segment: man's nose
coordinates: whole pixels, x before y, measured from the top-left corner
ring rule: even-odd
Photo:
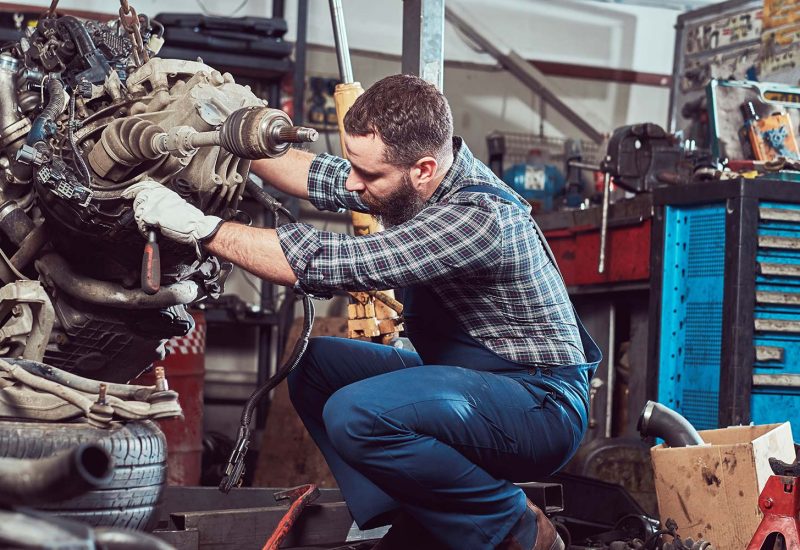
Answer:
[[[353,192],[357,192],[364,191],[366,187],[361,180],[350,173],[345,183],[345,188],[349,191]]]

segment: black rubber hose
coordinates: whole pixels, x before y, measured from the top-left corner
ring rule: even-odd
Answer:
[[[113,477],[113,460],[108,452],[102,446],[93,443],[80,445],[70,450],[42,459],[24,459],[6,458],[0,459],[0,505],[7,506],[29,505],[33,506],[65,500],[105,486]]]
[[[58,24],[65,27],[76,45],[78,51],[83,57],[87,56],[95,51],[96,47],[88,31],[75,17],[69,16],[61,16],[58,20]]]
[[[255,183],[256,182],[249,178],[246,181],[245,189],[251,197],[273,213],[281,213],[291,222],[295,223],[297,220],[279,201],[267,193],[262,187]]]
[[[45,86],[45,90],[47,97],[47,104],[34,122],[26,140],[26,144],[30,145],[45,140],[48,123],[54,123],[57,117],[63,112],[66,102],[63,83],[58,78],[49,78]]]
[[[314,320],[314,308],[313,303],[308,295],[304,295],[302,300],[304,311],[304,323],[300,338],[296,342],[291,355],[287,361],[280,367],[274,375],[267,380],[251,394],[243,409],[241,417],[241,426],[247,429],[252,419],[252,415],[260,399],[287,377],[289,373],[297,367],[307,349]]]
[[[660,437],[671,447],[682,447],[705,444],[696,430],[687,419],[675,411],[657,402],[648,401],[639,417],[637,428],[643,437]]]

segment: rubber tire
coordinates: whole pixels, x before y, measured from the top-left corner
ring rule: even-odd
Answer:
[[[166,439],[156,424],[150,421],[136,421],[124,423],[113,423],[110,429],[96,428],[85,423],[47,423],[0,420],[0,457],[25,458],[42,458],[84,442],[99,442],[114,458],[114,474],[108,486],[65,501],[52,503],[39,508],[60,516],[77,520],[95,526],[122,527],[143,530],[149,529],[155,507],[159,503],[166,477]]]

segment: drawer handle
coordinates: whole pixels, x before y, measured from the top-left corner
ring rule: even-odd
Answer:
[[[772,208],[761,207],[759,210],[759,216],[761,220],[768,221],[776,221],[795,222],[800,223],[800,210]]]
[[[792,305],[796,305],[800,306],[800,293],[782,292],[776,292],[756,291],[756,301],[758,304],[781,305],[785,306]]]
[[[756,361],[758,362],[775,361],[782,362],[784,358],[784,348],[769,346],[756,346]]]
[[[753,376],[753,385],[756,386],[791,387],[800,387],[800,375],[796,374],[757,374]]]
[[[781,276],[790,277],[800,277],[800,265],[790,264],[771,263],[759,262],[758,264],[759,272],[763,275]]]
[[[779,319],[755,319],[754,325],[756,331],[764,331],[800,334],[800,321],[791,321]]]
[[[760,235],[758,238],[758,246],[762,248],[787,249],[790,250],[800,250],[800,238],[788,237],[782,237],[766,235]]]

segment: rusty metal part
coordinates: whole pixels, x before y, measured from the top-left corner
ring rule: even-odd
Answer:
[[[203,294],[199,285],[193,281],[183,281],[162,287],[156,294],[148,295],[140,289],[129,289],[115,283],[96,280],[77,274],[62,257],[54,253],[49,253],[36,261],[35,265],[46,281],[69,295],[92,304],[127,309],[159,309],[180,304],[189,304],[198,300]]]
[[[108,403],[107,398],[107,388],[106,384],[101,383],[99,389],[97,400],[91,405],[87,415],[88,423],[96,427],[105,428],[109,426],[113,418],[114,410]]]
[[[0,417],[26,418],[47,421],[69,420],[81,416],[86,417],[93,426],[108,427],[114,417],[132,420],[154,419],[174,417],[182,414],[177,393],[169,390],[160,391],[154,386],[132,386],[130,390],[119,391],[119,385],[102,383],[76,376],[45,365],[36,365],[43,368],[32,368],[29,363],[0,360]],[[117,395],[110,394],[109,387],[113,390]]]
[[[39,361],[43,358],[45,351],[55,319],[55,313],[50,300],[44,289],[38,281],[27,280],[10,283],[0,288],[0,319],[4,320],[0,328],[0,344],[7,354],[33,360]]]
[[[302,127],[294,127],[288,116],[282,111],[261,106],[239,109],[231,114],[225,121],[220,129],[220,145],[238,157],[250,159],[273,158],[284,154],[292,143],[315,142],[319,134],[314,129]]]
[[[113,460],[107,450],[97,443],[83,443],[73,449],[61,452],[46,458],[36,459],[26,459],[6,458],[0,459],[0,506],[40,505],[67,499],[82,494],[87,491],[102,488],[110,481],[113,475]]]

